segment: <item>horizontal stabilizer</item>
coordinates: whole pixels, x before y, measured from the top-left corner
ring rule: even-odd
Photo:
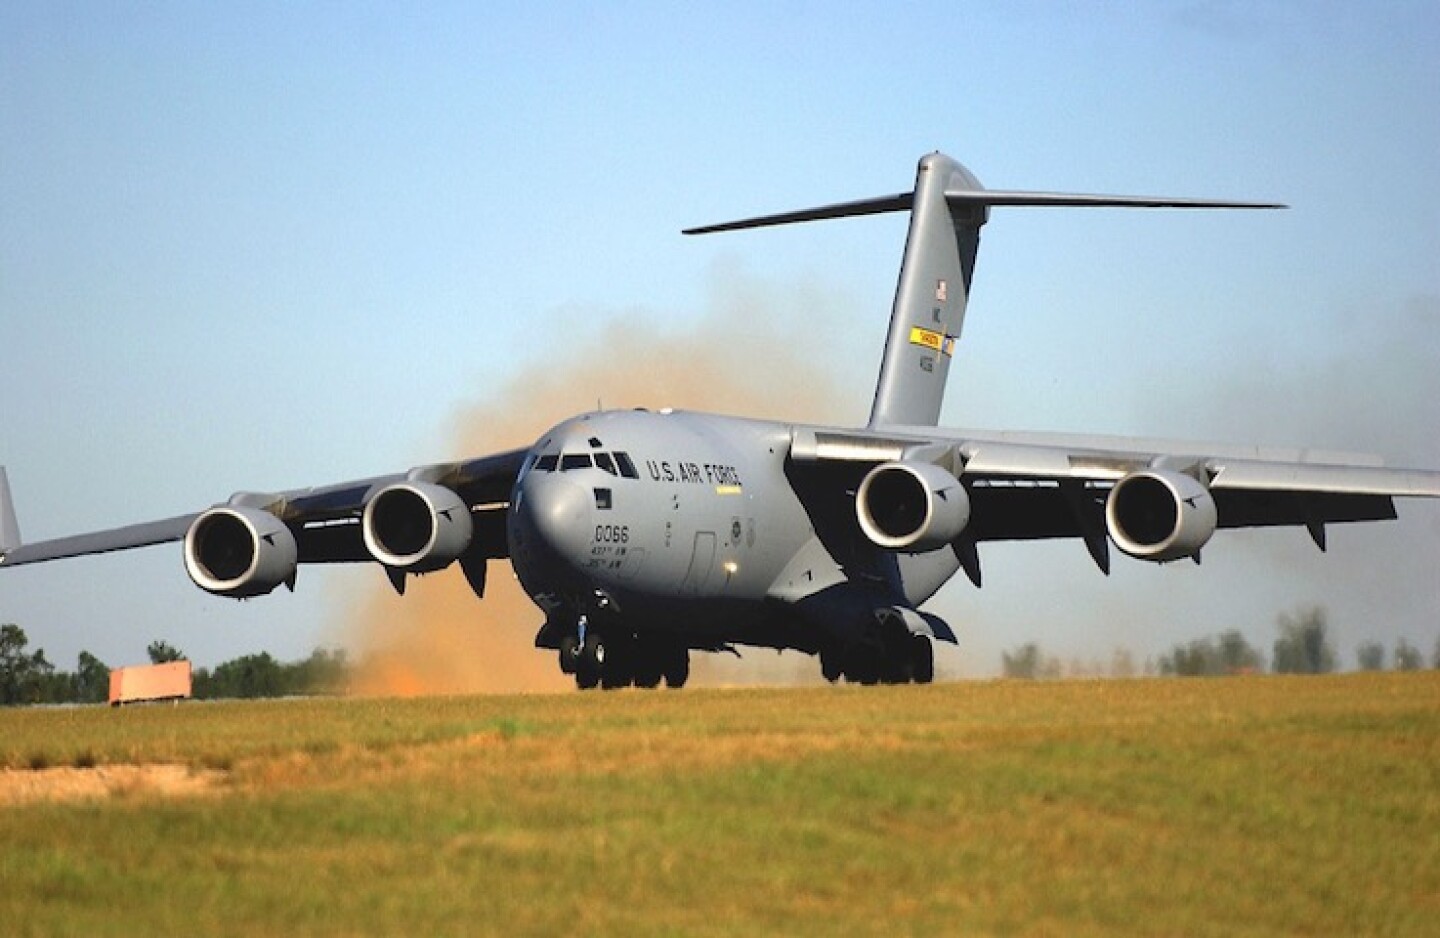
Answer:
[[[945,191],[945,200],[953,206],[1060,207],[1196,208],[1203,209],[1283,209],[1289,206],[1281,203],[1153,196],[1136,196],[950,188]],[[760,216],[683,230],[682,234],[695,235],[774,226],[820,220],[907,211],[913,207],[914,192],[827,205],[809,209]]]
[[[841,203],[804,210],[763,216],[683,230],[683,234],[692,235],[781,225],[834,218],[851,217],[908,210],[912,207],[913,193],[906,193]]]
[[[948,189],[945,194],[947,202],[969,205],[1035,207],[1140,207],[1169,208],[1245,209],[1281,209],[1289,207],[1281,203],[1147,196],[1126,196],[1045,192]]]

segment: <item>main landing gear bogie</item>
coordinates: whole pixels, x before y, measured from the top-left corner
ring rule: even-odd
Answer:
[[[903,631],[869,636],[846,647],[822,650],[820,656],[822,676],[832,684],[843,678],[850,682],[864,685],[913,683],[928,684],[934,681],[934,651],[930,637]]]
[[[561,670],[574,676],[578,687],[583,690],[596,688],[617,689],[625,687],[656,688],[663,681],[670,688],[682,688],[689,677],[689,651],[684,645],[645,636],[606,634],[592,629],[579,636],[567,637],[561,640],[559,652]]]

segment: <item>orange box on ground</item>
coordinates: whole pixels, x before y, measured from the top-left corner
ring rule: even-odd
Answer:
[[[185,660],[155,665],[118,668],[110,671],[109,704],[116,705],[133,702],[189,698],[192,691],[192,674],[191,663]]]

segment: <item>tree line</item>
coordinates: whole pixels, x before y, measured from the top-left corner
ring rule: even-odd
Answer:
[[[1178,644],[1155,660],[1147,663],[1145,673],[1167,676],[1209,676],[1266,673],[1268,664],[1262,651],[1251,644],[1239,630],[1228,630],[1218,635]],[[1315,607],[1280,615],[1277,622],[1278,635],[1272,647],[1267,670],[1277,674],[1325,674],[1338,669],[1338,655],[1329,634],[1327,615],[1322,608]],[[1014,678],[1057,678],[1068,672],[1057,657],[1044,654],[1036,643],[1030,642],[1002,655],[1002,674]],[[1108,670],[1099,665],[1070,667],[1069,674],[1132,676],[1137,672],[1129,652],[1116,650]],[[1401,638],[1388,660],[1395,670],[1415,670],[1425,667],[1425,658],[1418,648]],[[1359,670],[1384,670],[1388,659],[1384,646],[1369,640],[1357,648]],[[1440,670],[1440,640],[1430,659],[1430,666]]]
[[[316,695],[342,693],[348,684],[350,665],[343,650],[316,649],[308,658],[294,662],[281,662],[264,652],[229,660],[211,669],[200,667],[192,670],[192,696],[198,699],[251,698]],[[88,651],[79,652],[75,671],[61,671],[47,659],[43,650],[28,651],[28,637],[17,624],[0,624],[0,705],[79,703],[102,703],[108,699],[110,667]],[[161,639],[147,646],[150,663],[158,664],[186,659],[182,652]]]

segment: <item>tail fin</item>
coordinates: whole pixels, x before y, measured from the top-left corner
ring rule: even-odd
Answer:
[[[1280,204],[1135,196],[1119,196],[986,190],[964,166],[937,151],[920,159],[912,192],[685,230],[688,235],[907,210],[912,212],[879,378],[868,426],[902,425],[933,426],[938,423],[951,356],[960,334],[971,286],[981,227],[987,222],[990,206],[1237,208],[1284,208]]]

